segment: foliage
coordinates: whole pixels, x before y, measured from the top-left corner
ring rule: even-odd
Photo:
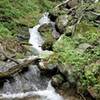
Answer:
[[[73,66],[74,72],[74,74],[73,72],[75,78],[79,80],[76,82],[80,82],[82,87],[84,87],[81,89],[86,89],[90,86],[94,86],[95,88],[95,86],[100,84],[100,79],[98,79],[98,76],[100,76],[99,72],[100,70],[100,63],[97,64],[96,61],[99,60],[100,60],[100,43],[98,43],[98,40],[100,40],[100,29],[99,31],[98,27],[95,27],[88,23],[88,24],[84,22],[81,22],[78,26],[76,30],[75,35],[72,37],[68,37],[64,35],[61,36],[58,40],[53,46],[53,50],[55,51],[56,55],[55,55],[57,58],[58,55],[58,59],[56,58],[57,60],[55,60],[59,63],[66,65],[68,65],[68,64]],[[76,48],[78,48],[80,44],[82,44],[83,43],[87,43],[91,44],[92,48],[89,48],[87,49],[83,52],[78,51],[78,49]]]
[[[0,36],[3,36],[1,35],[8,37],[7,33],[8,35],[9,33],[9,36],[13,35],[13,36],[19,33],[20,32],[21,34],[22,30],[20,30],[24,27],[26,27],[28,30],[28,27],[32,27],[33,26],[37,23],[39,18],[43,12],[50,10],[55,4],[56,3],[48,0],[0,0]],[[1,29],[2,28],[4,29]]]

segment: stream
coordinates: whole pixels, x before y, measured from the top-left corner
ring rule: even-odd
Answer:
[[[45,76],[44,76],[40,74],[40,70],[38,69],[37,65],[30,65],[29,68],[28,68],[21,72],[8,79],[6,79],[2,82],[1,80],[0,83],[0,100],[63,100],[63,97],[61,96],[57,93],[56,93],[54,88],[52,87],[50,79]],[[42,38],[42,37],[38,31],[38,28],[42,25],[46,23],[52,23],[52,25],[55,23],[51,22],[49,18],[48,17],[48,13],[44,13],[42,18],[40,19],[38,24],[32,28],[29,29],[30,35],[29,43],[32,44],[32,48],[37,55],[38,55],[42,52],[44,52],[41,48],[42,45],[44,41]]]

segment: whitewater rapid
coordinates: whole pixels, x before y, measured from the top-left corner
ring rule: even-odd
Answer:
[[[18,77],[15,77],[15,81],[14,85],[16,82],[16,86],[15,84],[14,87],[19,88],[17,87],[22,88],[22,86],[24,86],[23,80],[24,81],[28,84],[25,84],[32,87],[30,88],[34,88],[34,91],[32,90],[25,92],[21,91],[23,90],[16,92],[18,93],[14,93],[13,90],[10,88],[12,88],[12,84],[11,86],[10,82],[6,82],[5,86],[6,86],[4,90],[10,90],[13,92],[11,92],[9,91],[5,93],[1,93],[0,96],[0,100],[14,100],[12,99],[16,100],[14,99],[18,100],[29,97],[33,98],[35,97],[39,97],[40,98],[34,100],[63,100],[63,97],[58,94],[52,86],[51,83],[51,81],[46,82],[45,83],[43,79],[41,79],[40,71],[39,70],[37,66],[36,65],[32,65],[28,68],[30,68],[30,70],[21,76],[22,80],[21,78],[21,81],[20,78],[19,80],[20,76]],[[32,44],[32,48],[39,52],[43,51],[41,47],[44,41],[42,38],[41,34],[38,32],[38,28],[42,25],[46,23],[46,24],[51,23],[52,23],[48,17],[48,13],[43,14],[43,17],[40,19],[38,24],[32,28],[29,29],[30,35],[29,43]],[[44,84],[47,84],[47,88],[43,89],[38,88],[41,87],[45,86],[46,85]],[[39,81],[40,82],[43,81],[40,85]],[[39,85],[38,87],[36,86]],[[45,81],[47,81],[46,79]]]

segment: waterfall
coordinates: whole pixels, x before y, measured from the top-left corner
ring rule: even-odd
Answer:
[[[37,66],[38,65],[30,65],[26,71],[18,74],[14,75],[12,79],[6,79],[6,80],[3,85],[4,86],[0,87],[0,100],[11,100],[15,99],[18,100],[22,99],[21,100],[25,98],[31,97],[32,99],[33,100],[34,97],[34,100],[63,100],[62,96],[61,96],[57,93],[56,92],[54,88],[52,87],[50,79],[49,80],[46,76],[42,76],[40,73],[40,71]],[[34,27],[29,29],[30,35],[29,43],[31,43],[33,48],[31,49],[35,49],[38,53],[42,51],[43,51],[41,47],[44,41],[43,41],[42,37],[38,31],[38,28],[42,25],[46,23],[50,23],[50,19],[48,17],[48,13],[43,14],[43,17],[39,20],[39,24],[35,26]],[[28,100],[27,98],[26,100]]]
[[[21,99],[25,97],[39,96],[41,99],[38,100],[63,100],[63,99],[60,95],[56,93],[54,89],[51,85],[51,81],[50,83],[49,81],[47,89],[43,90],[32,91],[24,93],[11,94],[7,93],[9,94],[4,94],[0,95],[0,99],[3,99],[1,98],[6,99]]]
[[[32,43],[32,47],[34,50],[35,51],[38,53],[44,52],[43,51],[41,47],[44,42],[44,40],[43,40],[41,35],[38,31],[38,28],[44,24],[49,24],[49,22],[52,26],[53,30],[52,34],[54,38],[57,38],[61,35],[56,31],[55,26],[55,22],[52,22],[48,17],[48,13],[44,13],[41,19],[40,19],[38,24],[32,28],[29,28],[30,37],[29,42],[31,45]]]
[[[38,33],[38,28],[41,26],[39,24],[37,25],[31,29],[32,28],[29,29],[30,35],[29,43],[33,45],[31,46],[39,52],[43,50],[41,48],[43,41],[43,40],[39,32]]]
[[[50,19],[48,17],[48,13],[44,13],[42,18],[39,20],[39,24],[35,26],[34,27],[29,29],[30,36],[29,43],[33,45],[31,46],[38,51],[36,52],[41,52],[42,50],[41,45],[42,47],[43,42],[44,42],[39,32],[38,33],[38,28],[42,25],[46,23],[48,23],[46,24],[50,23]]]

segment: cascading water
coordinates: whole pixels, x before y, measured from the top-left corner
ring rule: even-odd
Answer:
[[[34,27],[29,29],[30,35],[29,43],[32,44],[33,48],[37,49],[36,50],[36,51],[41,52],[42,51],[41,47],[44,41],[43,40],[39,32],[38,33],[38,28],[42,25],[46,23],[50,23],[50,19],[48,17],[48,13],[45,13],[41,19],[39,20],[39,24]]]
[[[52,86],[50,81],[47,77],[43,76],[40,74],[40,70],[38,69],[37,65],[30,65],[29,68],[22,72],[13,76],[12,78],[4,80],[6,81],[2,83],[2,86],[0,86],[0,100],[30,100],[30,99],[27,98],[31,98],[31,100],[58,100],[63,100],[63,99],[60,95],[56,93],[54,88]],[[44,42],[39,32],[38,33],[38,28],[42,25],[46,23],[52,23],[48,17],[48,15],[46,12],[40,20],[39,19],[39,24],[34,27],[30,29],[29,28],[30,36],[29,43],[31,43],[33,48],[39,53],[43,51],[41,48],[41,46],[43,43]]]
[[[39,32],[37,31],[40,26],[41,25],[36,25],[34,28],[30,29],[29,30],[30,34],[30,38],[29,43],[33,45],[32,47],[35,49],[37,49],[35,50],[39,52],[42,51],[41,46],[43,42],[43,41],[42,37],[41,37]]]

